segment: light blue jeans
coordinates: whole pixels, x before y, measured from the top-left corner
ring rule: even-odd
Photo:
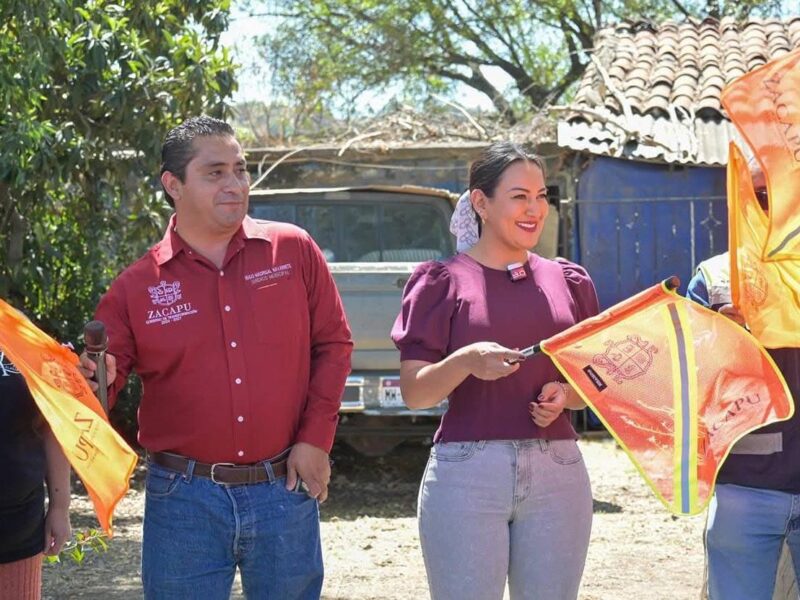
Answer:
[[[800,577],[800,495],[728,484],[719,484],[710,503],[706,536],[708,563],[709,600],[772,600],[777,568],[784,540],[788,543],[793,559],[796,575]]]
[[[155,600],[187,599],[220,600],[229,598],[236,568],[240,568],[243,591],[248,598],[290,600],[318,600],[321,593],[323,570],[317,501],[304,493],[286,490],[284,478],[253,485],[226,486],[188,473],[178,473],[150,463],[147,471],[142,560],[142,576],[145,598]]]
[[[592,499],[588,475],[578,446],[574,440],[516,440],[437,443],[432,449],[419,493],[418,512],[421,543],[431,596],[435,600],[490,600],[502,598],[507,579],[512,600],[574,600],[577,596],[588,548],[592,517]]]

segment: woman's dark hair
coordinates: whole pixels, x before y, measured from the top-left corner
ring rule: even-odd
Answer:
[[[161,174],[168,171],[177,177],[181,182],[185,182],[186,166],[194,156],[196,151],[193,145],[194,139],[198,137],[228,136],[235,137],[234,131],[231,126],[223,121],[204,115],[188,119],[171,130],[166,137],[162,149]],[[174,208],[174,202],[168,192],[164,189],[165,196],[170,206]]]
[[[509,166],[521,160],[532,162],[542,170],[543,176],[545,171],[542,159],[537,155],[527,152],[520,146],[511,142],[504,141],[494,143],[487,147],[471,165],[469,173],[469,190],[480,189],[488,198],[493,195],[502,175]]]
[[[518,161],[528,161],[533,163],[541,169],[543,177],[545,173],[544,162],[538,155],[526,152],[522,147],[511,142],[496,142],[485,148],[476,160],[471,164],[469,174],[469,190],[480,189],[488,198],[493,195],[500,179],[507,168]],[[475,217],[477,222],[479,236],[483,232],[480,218],[476,212]]]

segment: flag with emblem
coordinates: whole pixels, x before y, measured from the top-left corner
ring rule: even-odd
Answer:
[[[764,254],[770,226],[769,220],[756,199],[750,172],[747,162],[739,148],[732,143],[729,150],[728,179],[730,274],[732,300],[744,316],[749,328],[762,344],[769,348],[800,347],[800,259],[773,259]],[[797,197],[800,201],[800,187]]]
[[[729,241],[731,265],[731,287],[733,302],[740,308],[753,334],[768,348],[800,347],[800,48],[751,72],[735,81],[723,91],[722,102],[730,117],[747,142],[765,174],[768,196],[768,213],[764,213],[756,200],[748,166],[740,150],[732,143],[730,148],[728,170]]]
[[[99,402],[78,369],[78,357],[37,328],[17,310],[0,300],[0,347],[24,378],[37,406],[47,422],[73,468],[84,484],[93,503],[101,525],[110,537],[114,508],[128,490],[128,482],[137,461],[137,455],[111,426]]]
[[[678,278],[672,278],[612,307],[606,311],[540,343],[541,350],[545,352],[624,449],[658,497],[671,512],[680,515],[696,514],[705,508],[711,496],[718,471],[735,441],[761,426],[790,418],[795,408],[784,379],[763,347],[744,329],[727,318],[675,294]]]

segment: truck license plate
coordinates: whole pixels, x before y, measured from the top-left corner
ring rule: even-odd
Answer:
[[[379,393],[379,400],[381,407],[388,408],[400,408],[404,407],[403,401],[400,388],[400,382],[399,378],[382,378]]]

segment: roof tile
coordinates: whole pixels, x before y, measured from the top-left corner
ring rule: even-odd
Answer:
[[[800,15],[784,19],[758,19],[740,23],[731,17],[698,21],[666,21],[658,25],[642,22],[626,22],[600,30],[595,39],[595,54],[603,66],[599,70],[592,61],[585,71],[570,107],[574,110],[559,127],[559,139],[564,136],[565,144],[576,149],[596,149],[602,153],[630,153],[641,158],[700,164],[720,164],[727,160],[727,146],[718,144],[714,136],[724,130],[726,140],[731,138],[733,129],[720,102],[721,90],[736,78],[774,58],[800,47]],[[620,131],[628,131],[627,143],[617,145],[614,140]],[[658,144],[648,146],[647,135],[660,139]],[[648,129],[648,134],[636,131],[636,123]],[[594,132],[590,140],[582,138],[590,130]],[[581,108],[594,108],[594,113],[581,112]],[[630,134],[640,143],[630,144]],[[608,120],[617,120],[617,125],[607,124]]]
[[[732,17],[725,17],[720,21],[709,18],[702,21],[666,21],[657,26],[643,22],[626,22],[598,31],[595,42],[595,51],[598,56],[610,57],[604,67],[617,92],[626,98],[632,110],[644,114],[654,110],[659,113],[665,109],[658,98],[667,98],[674,102],[681,97],[680,105],[692,110],[712,108],[718,112],[712,118],[724,119],[725,115],[718,101],[714,103],[708,99],[718,98],[722,89],[738,76],[800,46],[800,15],[783,20],[758,18],[738,24]],[[620,103],[615,99],[609,104],[606,99],[614,96],[614,91],[601,86],[604,78],[591,63],[583,75],[573,106],[578,105],[585,96],[579,92],[586,87],[603,92],[602,105],[616,106]]]

